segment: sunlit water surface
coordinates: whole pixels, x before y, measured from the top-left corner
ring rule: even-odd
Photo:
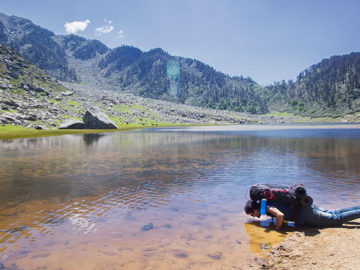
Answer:
[[[258,253],[285,239],[286,234],[270,234],[244,214],[243,207],[248,197],[247,190],[254,183],[279,183],[289,185],[303,182],[317,204],[324,207],[334,208],[360,204],[360,129],[316,129],[274,130],[244,130],[240,127],[231,130],[191,129],[157,129],[96,135],[70,135],[54,137],[0,141],[0,266],[15,269],[240,269],[251,254]]]

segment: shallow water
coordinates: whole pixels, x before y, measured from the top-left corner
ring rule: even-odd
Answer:
[[[358,163],[360,155],[360,128],[345,129],[340,126],[323,127],[319,126],[306,127],[263,126],[245,130],[241,127],[214,129],[204,128],[156,129],[105,134],[75,135],[5,141],[0,141],[0,261],[4,266],[16,269],[75,269],[123,269],[221,269],[240,268],[251,254],[260,253],[287,237],[274,231],[270,235],[264,228],[243,213],[243,206],[248,196],[247,190],[254,183],[279,183],[289,185],[303,182],[317,204],[324,207],[334,208],[360,204],[360,167]]]

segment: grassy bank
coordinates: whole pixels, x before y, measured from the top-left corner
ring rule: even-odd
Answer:
[[[0,126],[0,140],[14,139],[19,138],[31,138],[36,137],[53,136],[57,136],[69,134],[86,134],[95,133],[112,132],[128,130],[136,128],[137,127],[121,127],[118,129],[111,129],[107,130],[101,129],[102,130],[92,129],[60,129],[38,130],[29,128],[10,125],[6,125],[4,126]]]
[[[159,122],[155,125],[137,125],[133,124],[120,126],[118,129],[59,129],[39,130],[18,126],[10,125],[0,126],[0,140],[4,140],[22,138],[44,137],[47,136],[57,136],[71,134],[88,134],[95,133],[114,132],[130,130],[140,128],[168,127],[190,126],[194,126],[194,124],[176,124],[164,122]]]

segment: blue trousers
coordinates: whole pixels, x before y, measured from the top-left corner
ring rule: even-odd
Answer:
[[[327,227],[335,227],[340,226],[344,223],[350,221],[354,219],[360,218],[360,206],[349,207],[337,210],[328,210],[322,209],[315,205],[313,205],[310,207],[300,209],[299,217],[298,220],[297,225],[304,226]]]

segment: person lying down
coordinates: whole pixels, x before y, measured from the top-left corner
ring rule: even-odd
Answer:
[[[322,209],[315,205],[307,207],[302,206],[298,207],[269,200],[266,207],[266,215],[276,218],[276,230],[280,229],[284,221],[284,220],[294,222],[296,227],[337,227],[349,221],[360,218],[360,206],[356,206],[344,208],[336,210],[330,210]],[[254,217],[261,218],[260,209],[260,203],[250,200],[245,205],[244,209],[245,213]]]

